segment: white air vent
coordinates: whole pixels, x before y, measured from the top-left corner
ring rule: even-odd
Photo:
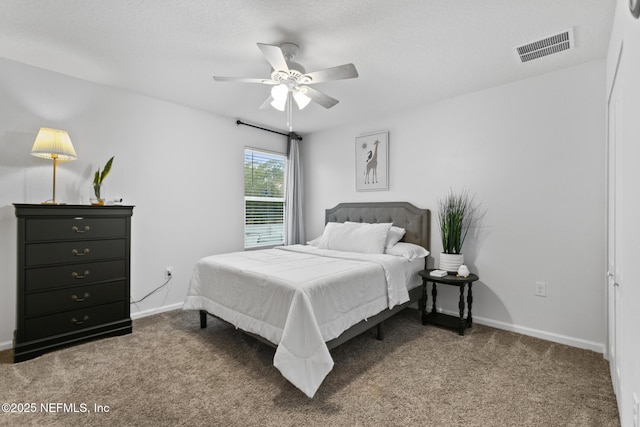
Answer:
[[[563,32],[551,35],[539,40],[531,42],[516,48],[518,55],[522,63],[574,48],[573,29],[571,28]]]

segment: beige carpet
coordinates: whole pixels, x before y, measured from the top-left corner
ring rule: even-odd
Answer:
[[[274,350],[212,318],[207,329],[199,329],[198,312],[174,311],[134,321],[134,334],[99,340],[55,352],[18,364],[7,363],[8,351],[0,359],[0,403],[36,403],[36,413],[0,413],[0,425],[120,426],[193,425],[230,426],[379,426],[400,425],[439,426],[619,426],[619,421],[607,364],[602,355],[479,325],[463,338],[452,331],[421,325],[417,311],[406,310],[386,323],[386,340],[378,342],[371,331],[332,351],[335,366],[312,400],[285,380],[272,365]],[[107,413],[94,413],[95,404],[109,409]],[[41,403],[60,412],[43,412]]]

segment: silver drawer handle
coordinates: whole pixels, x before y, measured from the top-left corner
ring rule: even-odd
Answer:
[[[90,227],[85,225],[83,230],[80,230],[77,226],[73,226],[72,229],[73,232],[78,233],[84,233],[89,231],[90,229]]]
[[[71,275],[73,278],[78,279],[83,279],[90,274],[90,271],[86,269],[82,275],[76,272],[72,272]]]
[[[90,249],[89,248],[85,248],[82,253],[78,252],[78,250],[77,249],[73,249],[72,252],[74,255],[79,256],[84,256],[90,253]]]
[[[72,300],[78,302],[82,302],[89,298],[90,296],[90,294],[85,292],[82,298],[80,298],[76,295],[74,293],[71,297]]]
[[[76,325],[81,325],[85,323],[85,322],[89,320],[89,316],[87,315],[85,315],[81,321],[80,319],[80,321],[75,318],[71,318],[71,323],[73,323]]]

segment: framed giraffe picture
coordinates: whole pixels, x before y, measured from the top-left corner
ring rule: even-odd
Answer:
[[[389,131],[384,131],[360,136],[356,137],[355,141],[356,181],[356,191],[384,191],[389,189]]]

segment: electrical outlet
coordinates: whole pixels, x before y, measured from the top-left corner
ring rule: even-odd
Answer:
[[[173,274],[173,268],[171,267],[165,267],[165,279],[171,279]]]
[[[535,281],[534,295],[544,297],[546,297],[546,283],[544,282],[537,281],[536,283]]]

